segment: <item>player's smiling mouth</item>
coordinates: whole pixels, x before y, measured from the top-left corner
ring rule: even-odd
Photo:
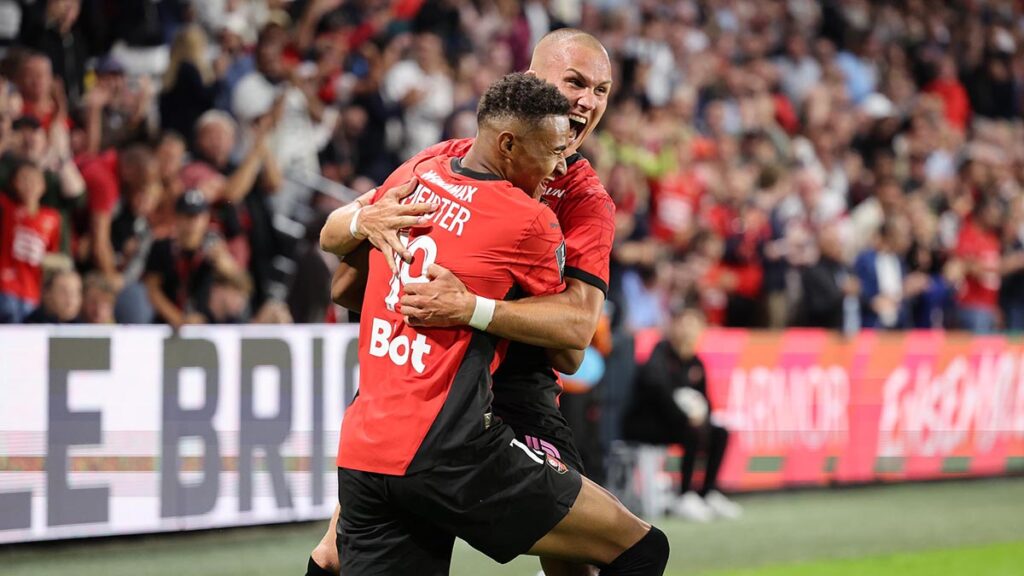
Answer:
[[[577,114],[569,114],[570,127],[574,134],[573,139],[574,141],[578,140],[584,131],[588,122],[587,117]]]

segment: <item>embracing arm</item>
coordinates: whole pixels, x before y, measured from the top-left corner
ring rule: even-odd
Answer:
[[[496,303],[494,315],[487,332],[501,337],[541,347],[582,351],[589,345],[597,327],[604,301],[604,295],[600,289],[577,279],[567,278],[566,290],[558,294]]]
[[[392,272],[398,270],[391,254],[397,254],[409,263],[413,258],[397,236],[399,230],[425,223],[438,207],[433,203],[400,204],[402,200],[415,190],[414,181],[410,181],[403,185],[388,189],[377,201],[373,202],[375,191],[367,192],[351,203],[332,212],[321,231],[320,238],[321,249],[342,258],[354,250],[365,240],[383,252]],[[356,235],[351,234],[351,222],[358,210]]]
[[[346,256],[344,260],[340,262],[333,275],[331,285],[331,298],[334,303],[351,311],[361,311],[363,296],[366,288],[368,268],[368,260],[370,244],[364,242]]]
[[[496,302],[493,318],[487,328],[487,332],[503,338],[545,348],[583,350],[588,346],[598,324],[605,296],[599,288],[574,278],[568,278],[566,290],[557,294]],[[444,326],[467,325],[472,317],[477,298],[449,271],[434,264],[428,271],[429,283],[405,285],[400,307],[413,325],[428,326]]]
[[[363,239],[354,237],[350,232],[351,220],[356,211],[370,203],[375,191],[370,191],[365,193],[352,202],[333,211],[329,216],[320,233],[320,245],[322,250],[343,258],[361,244]]]
[[[568,375],[572,375],[578,370],[584,359],[585,350],[566,349],[558,350],[549,348],[545,350],[549,361],[552,367],[561,374]]]

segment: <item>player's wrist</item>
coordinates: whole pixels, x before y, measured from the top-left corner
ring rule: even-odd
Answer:
[[[477,296],[473,296],[473,311],[468,323],[469,326],[482,331],[486,331],[493,319],[496,303],[493,299]]]
[[[349,230],[352,237],[358,240],[363,240],[368,236],[364,233],[360,232],[358,224],[360,216],[365,207],[360,206],[354,213],[350,221]]]

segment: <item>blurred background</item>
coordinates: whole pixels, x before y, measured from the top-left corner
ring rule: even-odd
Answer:
[[[36,326],[0,326],[0,541],[6,574],[299,573],[321,523],[237,530],[219,528],[323,519],[333,507],[332,457],[343,407],[354,391],[356,335],[345,310],[330,304],[328,286],[336,260],[320,252],[316,240],[327,213],[377,185],[406,158],[436,141],[474,135],[476,100],[494,79],[527,67],[534,43],[552,29],[571,25],[597,35],[612,57],[614,86],[606,117],[582,148],[616,204],[616,238],[605,318],[583,370],[567,379],[561,407],[573,427],[591,476],[611,487],[631,508],[666,525],[674,546],[670,573],[803,574],[1021,574],[1024,539],[1024,350],[1018,340],[1024,320],[1024,3],[1008,0],[529,0],[0,0],[0,323]],[[652,417],[650,389],[667,357],[688,366],[667,384],[699,393],[670,402],[698,434],[678,436],[636,426]],[[461,547],[453,574],[535,574],[533,559],[498,567]],[[211,532],[75,544],[74,537],[215,529]],[[683,503],[692,484],[705,506]]]

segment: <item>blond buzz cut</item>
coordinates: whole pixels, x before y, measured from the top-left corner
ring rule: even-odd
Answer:
[[[607,58],[607,51],[598,39],[588,32],[574,28],[561,28],[550,32],[540,39],[534,49],[530,65],[530,69],[536,69],[540,64],[537,58],[547,56],[546,52],[566,42],[572,42],[602,52]]]

